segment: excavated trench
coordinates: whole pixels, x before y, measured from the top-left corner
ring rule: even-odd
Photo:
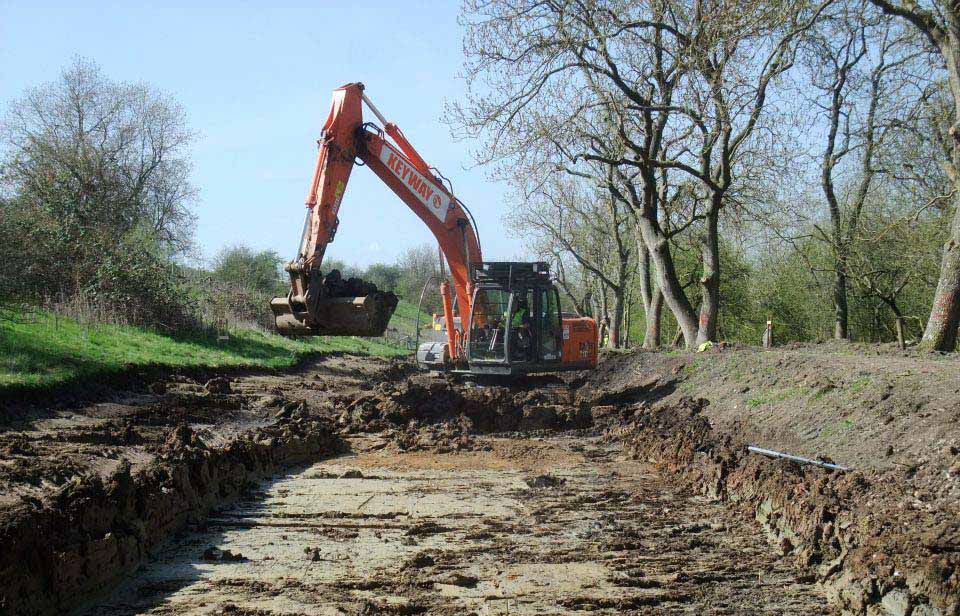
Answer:
[[[0,568],[7,583],[0,591],[0,612],[14,614],[347,614],[551,614],[598,613],[831,614],[827,599],[855,614],[904,598],[912,615],[933,614],[938,596],[884,583],[874,572],[858,569],[830,547],[851,539],[850,527],[824,530],[836,517],[830,506],[802,498],[795,479],[783,480],[783,464],[742,460],[724,449],[699,418],[697,401],[659,409],[655,401],[673,390],[670,382],[654,382],[610,392],[556,379],[533,380],[520,387],[476,387],[410,374],[409,366],[348,357],[320,360],[287,375],[247,375],[198,385],[175,377],[133,397],[125,393],[106,414],[102,404],[52,412],[21,411],[0,438],[23,452],[0,470],[7,506],[0,536]],[[55,451],[58,442],[63,483],[52,487],[25,480],[38,450]],[[110,441],[108,464],[91,461],[105,446],[89,434],[123,433],[130,428],[137,436]],[[812,479],[807,470],[788,469],[790,478]],[[81,445],[67,437],[80,427],[87,436]],[[850,590],[870,585],[861,596]]]
[[[826,611],[819,591],[778,558],[752,526],[731,518],[721,504],[666,487],[648,467],[625,458],[620,450],[594,437],[552,435],[536,438],[478,437],[472,451],[446,454],[429,451],[397,453],[383,437],[349,437],[353,452],[265,482],[248,499],[214,516],[165,548],[132,580],[86,614],[539,614],[610,613],[814,614]]]

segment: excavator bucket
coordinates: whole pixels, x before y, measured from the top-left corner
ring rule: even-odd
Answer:
[[[315,283],[305,285],[307,291],[301,295],[294,295],[298,285],[294,284],[294,289],[288,296],[272,298],[270,305],[275,317],[277,329],[281,334],[291,336],[309,336],[313,335],[377,337],[383,335],[399,301],[394,293],[381,291],[373,284],[354,278],[343,280],[336,269],[326,276],[321,278],[318,273],[309,277]]]

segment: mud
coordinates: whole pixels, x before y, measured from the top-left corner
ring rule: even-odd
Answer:
[[[340,445],[324,425],[298,416],[265,428],[252,429],[222,447],[211,447],[185,423],[175,428],[158,450],[156,459],[132,475],[130,464],[124,461],[105,479],[95,475],[75,480],[32,503],[4,510],[0,530],[0,573],[4,581],[0,601],[4,613],[21,614],[59,613],[75,606],[78,600],[103,590],[138,567],[152,549],[188,522],[201,519],[212,509],[229,503],[265,473],[289,465],[336,453]]]
[[[115,390],[111,400],[77,404],[73,392],[59,404],[23,406],[6,415],[0,429],[0,546],[0,614],[61,614],[85,598],[100,593],[137,569],[149,553],[189,522],[203,519],[213,508],[226,506],[264,474],[334,454],[343,447],[330,422],[308,411],[306,401],[286,395],[302,378],[302,370],[284,376],[260,375],[234,380],[173,376],[141,389]],[[310,371],[319,378],[345,370],[365,380],[388,364],[347,357],[327,359],[323,369]],[[360,380],[340,379],[337,386],[349,392]]]
[[[742,524],[720,504],[668,486],[647,466],[625,458],[619,448],[592,437],[555,434],[536,438],[476,436],[483,450],[448,454],[387,452],[383,435],[350,435],[351,453],[261,484],[259,494],[211,517],[197,532],[168,546],[138,577],[92,608],[86,614],[451,614],[820,614],[829,611],[816,588],[772,552],[753,526]],[[203,555],[209,552],[242,554],[244,561],[207,561]]]
[[[399,302],[399,298],[392,291],[380,291],[376,285],[355,277],[343,279],[339,270],[334,269],[322,277],[319,287],[316,291],[319,301],[314,318],[318,321],[311,326],[315,333],[338,335],[351,335],[377,337],[382,336]],[[361,322],[356,321],[351,311],[344,312],[340,309],[333,310],[330,306],[325,307],[324,298],[355,298],[367,297],[369,311]]]
[[[400,450],[434,450],[441,453],[474,448],[473,435],[500,432],[586,429],[593,424],[588,408],[574,404],[573,392],[567,386],[532,388],[528,385],[512,387],[500,386],[463,386],[446,379],[419,376],[396,383],[382,383],[371,391],[357,396],[334,397],[334,408],[341,409],[336,423],[348,433],[382,433],[390,437]]]
[[[745,435],[714,419],[711,402],[689,395],[687,359],[667,356],[655,369],[628,357],[609,361],[593,374],[528,379],[514,386],[485,386],[414,374],[411,364],[345,356],[322,359],[285,374],[172,376],[88,402],[24,406],[0,425],[0,569],[8,583],[0,588],[0,613],[53,615],[81,605],[83,614],[548,614],[601,613],[810,614],[833,613],[908,616],[957,613],[960,543],[957,450],[943,449],[944,461],[836,473],[747,454]]]

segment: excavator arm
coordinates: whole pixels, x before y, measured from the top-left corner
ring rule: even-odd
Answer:
[[[470,268],[482,261],[480,244],[470,214],[413,147],[396,125],[387,121],[364,94],[362,83],[350,83],[334,91],[331,109],[323,128],[315,169],[306,201],[308,210],[297,258],[284,267],[291,277],[291,291],[286,297],[274,299],[271,303],[280,332],[296,335],[382,335],[396,305],[396,298],[360,281],[344,283],[337,275],[322,276],[321,266],[326,248],[334,239],[339,222],[339,210],[355,161],[359,160],[373,171],[431,230],[448,265],[462,321],[461,328],[455,327],[452,296],[446,279],[441,284],[449,351],[454,361],[463,357],[463,332],[467,331],[472,299]],[[384,127],[363,123],[362,108],[365,102]]]

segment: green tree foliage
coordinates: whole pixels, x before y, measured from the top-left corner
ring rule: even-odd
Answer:
[[[379,288],[383,290],[396,290],[400,287],[400,282],[403,276],[403,272],[400,266],[381,263],[374,263],[368,267],[362,276],[366,280],[374,284]]]
[[[0,203],[0,300],[42,301],[79,295],[101,301],[133,321],[163,328],[182,323],[190,305],[172,306],[185,296],[176,290],[181,281],[173,259],[189,250],[193,226],[192,203],[196,192],[190,183],[189,146],[193,138],[181,108],[171,98],[143,83],[120,83],[107,78],[96,64],[79,58],[64,70],[57,81],[32,88],[8,106],[0,121],[0,193],[8,198]]]
[[[104,251],[87,285],[87,296],[97,300],[99,305],[108,307],[126,320],[138,324],[145,324],[162,331],[176,331],[195,325],[193,307],[188,300],[189,295],[186,285],[186,279],[180,268],[150,243],[132,235],[124,238],[120,245],[109,251]]]
[[[276,252],[267,250],[257,252],[247,246],[237,245],[223,249],[214,257],[212,275],[218,281],[266,294],[279,294],[283,288],[283,280],[281,276],[281,266],[282,260]]]
[[[783,247],[768,247],[755,258],[750,283],[751,294],[756,304],[757,319],[762,321],[760,327],[764,326],[768,318],[773,321],[776,341],[820,341],[828,339],[832,333],[830,293],[831,289],[829,256],[821,244],[810,241],[803,248],[809,248],[813,254]],[[811,271],[810,262],[805,259],[810,259],[819,264],[825,275],[818,279]],[[761,340],[762,329],[754,332],[749,342],[756,344]]]
[[[439,294],[439,253],[435,245],[423,244],[409,248],[399,256],[395,265],[399,275],[396,281],[396,286],[392,289],[399,296],[414,304],[418,302],[426,285],[426,292],[424,293],[423,310],[428,313],[437,313],[442,311],[442,304]]]

